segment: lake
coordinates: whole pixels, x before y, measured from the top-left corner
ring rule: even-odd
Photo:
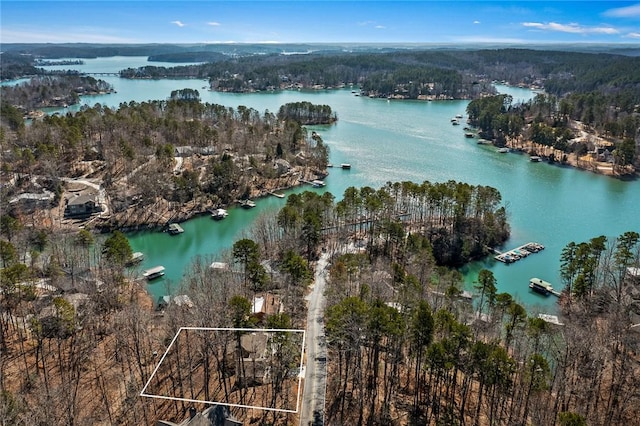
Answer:
[[[555,297],[545,298],[529,291],[528,282],[531,277],[538,277],[552,283],[560,290],[559,259],[561,251],[570,241],[581,242],[602,235],[613,238],[626,231],[640,231],[640,180],[624,181],[566,167],[530,162],[527,156],[513,153],[501,154],[492,146],[478,145],[474,139],[465,138],[462,126],[452,126],[449,120],[457,114],[464,114],[468,101],[399,101],[355,96],[351,89],[327,91],[286,91],[270,93],[238,94],[212,92],[202,88],[208,84],[202,80],[126,80],[115,77],[103,77],[118,93],[83,97],[82,102],[92,106],[96,103],[116,108],[122,102],[168,98],[172,90],[187,88],[199,90],[202,101],[236,108],[241,105],[263,112],[275,112],[285,103],[303,101],[330,105],[337,114],[338,122],[333,125],[308,127],[320,135],[331,149],[330,160],[333,164],[352,163],[352,170],[331,169],[324,190],[329,191],[339,199],[348,186],[369,186],[377,188],[389,181],[463,181],[471,184],[493,186],[500,191],[508,211],[512,232],[504,250],[533,241],[543,244],[546,249],[509,266],[495,261],[492,256],[462,268],[467,288],[471,287],[480,269],[487,268],[493,272],[498,282],[498,291],[510,293],[532,311],[555,312]],[[147,286],[154,298],[173,291],[194,257],[216,259],[238,239],[247,236],[251,225],[262,211],[279,209],[286,200],[270,197],[257,201],[257,207],[250,210],[231,208],[228,219],[217,222],[205,216],[183,223],[184,233],[174,237],[158,232],[144,232],[128,235],[133,250],[146,253],[141,269],[161,264],[167,268],[167,275]],[[129,67],[167,64],[147,63],[145,58],[116,58],[85,59],[85,65],[65,67],[96,72],[113,72]],[[515,100],[527,100],[536,94],[527,89],[498,86],[500,92],[511,94]],[[80,106],[73,106],[66,110],[77,110]]]

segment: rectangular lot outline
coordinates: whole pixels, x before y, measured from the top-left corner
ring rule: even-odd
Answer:
[[[171,400],[195,403],[200,403],[233,407],[271,411],[289,413],[298,413],[300,410],[300,405],[302,385],[302,375],[304,363],[306,331],[302,329],[287,329],[237,328],[196,327],[181,327],[178,331],[167,348],[139,395],[139,396],[160,399]],[[147,394],[146,391],[169,352],[180,334],[183,330],[202,331],[227,331],[231,332],[240,331],[249,333],[264,332],[262,333],[278,332],[302,333],[301,351],[298,378],[298,386],[295,410],[237,404],[222,402],[199,400],[152,394]]]

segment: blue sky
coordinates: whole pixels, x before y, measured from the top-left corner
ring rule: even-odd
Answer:
[[[115,1],[87,0],[59,1],[1,0],[0,5],[0,43],[34,42],[145,43],[437,43],[640,43],[640,2],[610,1],[398,1],[219,1],[213,0],[185,1],[141,0]]]

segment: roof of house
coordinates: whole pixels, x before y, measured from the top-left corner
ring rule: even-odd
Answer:
[[[72,198],[68,200],[68,205],[83,205],[87,203],[87,202],[91,202],[95,203],[96,202],[96,198],[94,194],[87,194],[83,195],[80,195],[76,197]]]
[[[627,267],[627,272],[630,276],[635,277],[640,277],[640,267]]]

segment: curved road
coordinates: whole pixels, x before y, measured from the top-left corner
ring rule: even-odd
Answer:
[[[324,327],[324,311],[326,303],[325,295],[326,277],[329,256],[328,252],[323,252],[316,265],[314,281],[312,292],[307,296],[308,304],[308,311],[306,331],[306,366],[300,418],[300,426],[319,426],[324,424],[324,412],[326,389],[327,365],[327,354]]]

